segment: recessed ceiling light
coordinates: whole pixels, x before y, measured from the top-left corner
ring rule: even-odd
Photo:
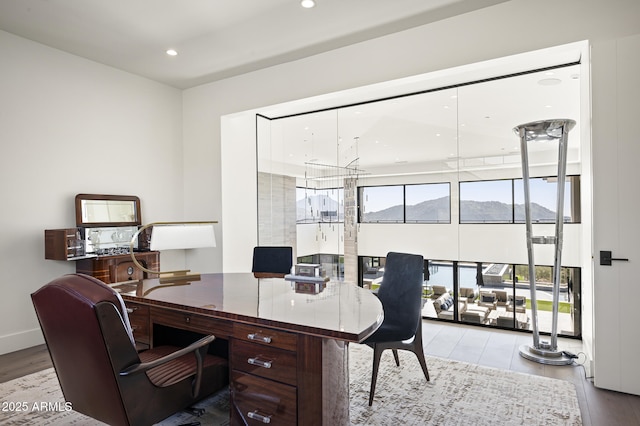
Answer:
[[[556,78],[546,78],[538,81],[538,84],[545,86],[550,86],[557,85],[561,84],[562,81],[560,79]]]
[[[305,8],[313,8],[315,5],[315,1],[313,0],[301,0],[301,6]]]
[[[172,49],[168,49],[166,52],[167,55],[172,56],[177,56],[178,54],[178,52],[176,50]]]

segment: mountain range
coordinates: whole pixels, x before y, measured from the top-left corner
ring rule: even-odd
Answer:
[[[462,200],[461,205],[460,223],[498,223],[511,222],[513,213],[511,204],[494,201],[476,201]],[[429,200],[407,207],[406,212],[406,222],[418,221],[423,222],[449,223],[450,219],[450,204],[449,197],[442,197],[437,199]],[[402,205],[397,205],[379,211],[365,213],[363,222],[395,222],[402,221]],[[531,211],[533,222],[555,222],[555,212],[536,203],[531,203]],[[515,222],[524,222],[525,218],[524,204],[515,204]]]

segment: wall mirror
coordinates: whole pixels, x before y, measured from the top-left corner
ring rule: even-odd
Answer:
[[[128,226],[141,225],[140,201],[137,196],[117,195],[79,194],[75,197],[76,225],[80,227]]]

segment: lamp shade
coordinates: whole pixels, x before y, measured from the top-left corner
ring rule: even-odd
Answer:
[[[186,222],[182,223],[158,223],[153,225],[150,244],[150,249],[155,251],[166,250],[188,249],[212,247],[216,247],[216,242],[213,222],[203,222],[191,223]]]
[[[130,252],[133,263],[141,270],[148,274],[158,274],[161,283],[166,282],[173,282],[199,279],[199,274],[189,274],[190,270],[164,271],[157,271],[151,270],[140,264],[135,256],[134,249],[134,245],[137,240],[139,235],[148,228],[153,227],[151,234],[150,249],[154,251],[204,248],[209,247],[216,247],[216,243],[214,229],[214,224],[218,222],[210,221],[212,222],[156,222],[145,225],[138,229],[132,238],[130,244]]]

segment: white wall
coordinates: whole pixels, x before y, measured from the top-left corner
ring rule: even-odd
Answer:
[[[0,268],[2,275],[0,282],[0,354],[43,343],[42,337],[30,299],[31,293],[55,277],[76,271],[74,262],[44,260],[44,229],[75,227],[74,198],[77,193],[137,195],[141,198],[143,221],[181,219],[183,190],[182,167],[182,103],[180,91],[0,31],[0,163]]]
[[[594,347],[595,386],[640,395],[640,369],[637,362],[637,355],[640,351],[637,326],[637,297],[640,288],[637,277],[640,257],[638,215],[640,204],[638,196],[640,145],[638,141],[638,127],[640,87],[638,80],[640,73],[640,35],[610,41],[593,49],[594,64],[593,69],[594,82],[593,99],[594,180],[593,189],[594,196],[595,246],[594,314],[596,319],[594,330]],[[599,250],[610,250],[614,258],[628,258],[629,262],[617,261],[610,266],[600,266],[598,260]]]

